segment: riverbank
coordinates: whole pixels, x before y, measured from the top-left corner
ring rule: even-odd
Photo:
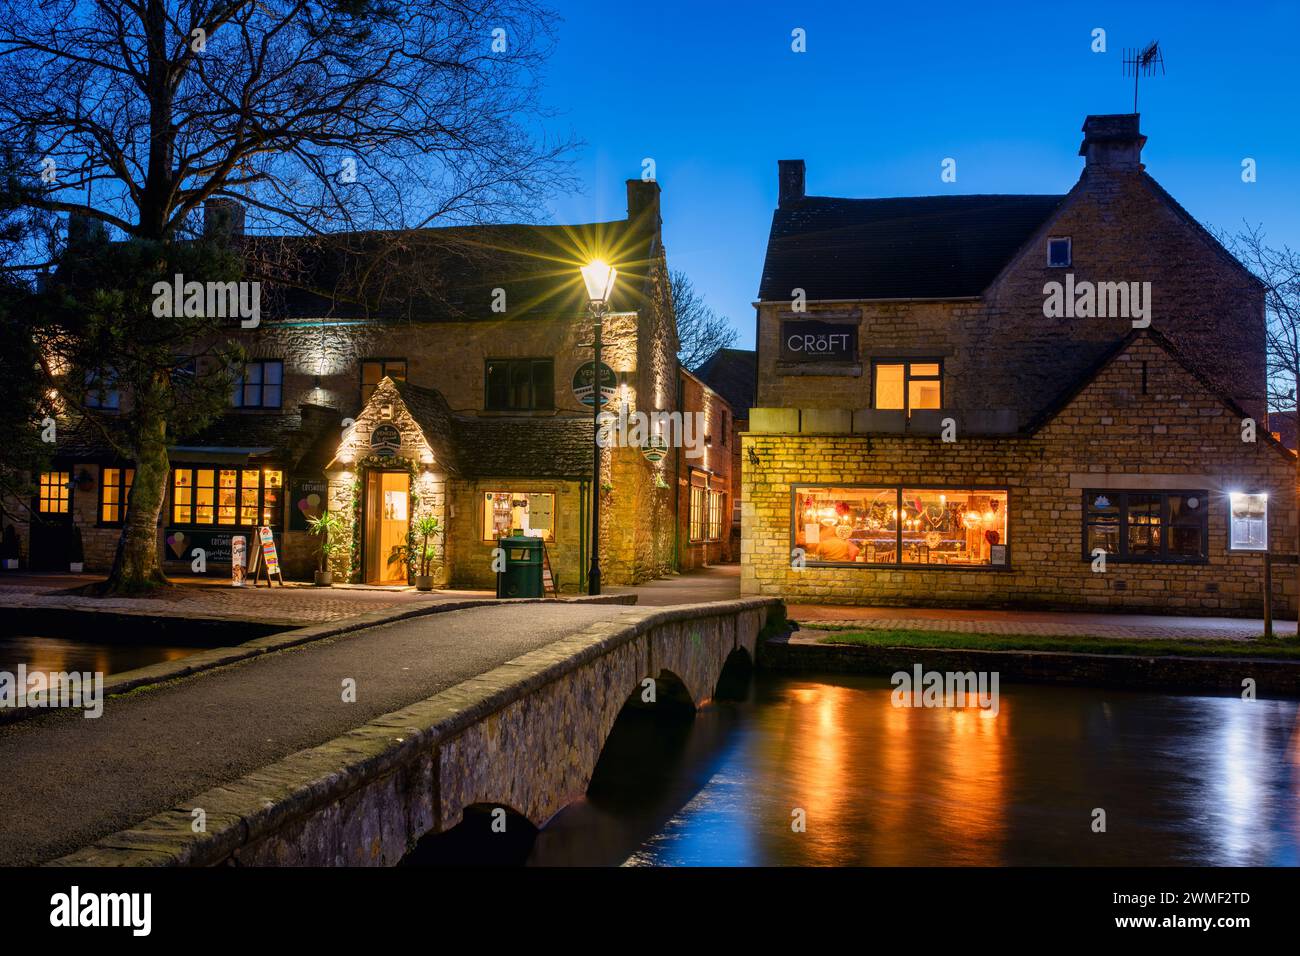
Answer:
[[[917,664],[928,670],[998,672],[1005,681],[1242,695],[1251,680],[1257,697],[1300,697],[1300,647],[1294,638],[1269,642],[1148,640],[1137,642],[1070,636],[1035,635],[1014,637],[919,630],[835,631],[804,629],[773,635],[759,646],[758,667],[775,672],[883,675],[910,670]]]

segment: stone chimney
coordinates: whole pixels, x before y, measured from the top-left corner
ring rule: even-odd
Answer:
[[[779,205],[784,205],[790,202],[801,200],[805,197],[805,181],[806,171],[804,159],[796,160],[778,160],[779,182],[779,192],[778,201]]]
[[[627,217],[630,222],[639,222],[656,232],[660,231],[662,223],[660,208],[660,198],[661,190],[656,180],[627,179],[626,183],[627,197]]]
[[[209,239],[222,235],[229,237],[239,237],[244,235],[246,210],[242,204],[232,199],[216,197],[205,200],[204,209],[203,236]]]
[[[1140,113],[1127,114],[1088,115],[1083,126],[1084,138],[1079,149],[1079,155],[1084,156],[1086,167],[1101,167],[1138,170],[1142,169],[1141,150],[1147,138],[1139,132]]]

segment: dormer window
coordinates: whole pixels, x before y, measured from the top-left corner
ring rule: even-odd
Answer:
[[[1071,239],[1067,237],[1057,237],[1048,239],[1048,267],[1068,267],[1072,265],[1072,256]]]

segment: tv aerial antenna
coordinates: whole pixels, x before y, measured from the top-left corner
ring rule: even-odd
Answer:
[[[1165,71],[1163,56],[1158,41],[1154,40],[1142,48],[1125,48],[1123,61],[1124,75],[1134,75],[1134,113],[1138,113],[1138,89],[1140,77],[1157,75],[1157,69],[1160,75],[1164,75]]]

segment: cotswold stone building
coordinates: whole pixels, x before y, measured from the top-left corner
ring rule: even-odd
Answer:
[[[344,581],[405,586],[417,569],[412,523],[426,512],[440,518],[433,575],[438,584],[477,588],[493,586],[492,552],[501,536],[521,531],[542,537],[560,590],[585,588],[593,495],[600,494],[603,583],[626,584],[665,574],[691,555],[692,528],[712,529],[708,495],[691,510],[695,460],[624,445],[604,449],[599,486],[592,486],[592,403],[598,393],[612,412],[676,413],[685,394],[709,420],[714,442],[728,442],[726,403],[680,386],[676,328],[662,240],[659,185],[635,180],[627,182],[628,214],[625,220],[568,226],[495,225],[309,238],[244,235],[242,210],[224,201],[208,204],[204,225],[226,231],[247,260],[247,278],[263,280],[261,323],[236,333],[248,356],[233,385],[230,410],[199,434],[176,437],[169,451],[173,467],[159,525],[159,549],[167,572],[189,573],[195,548],[204,549],[208,573],[229,574],[231,538],[271,526],[287,576],[311,577],[319,541],[307,532],[307,519],[327,508],[344,519],[344,542],[330,566]],[[53,469],[39,478],[35,521],[19,529],[28,566],[66,570],[70,528],[81,531],[87,569],[108,568],[131,492],[132,462],[119,460],[90,426],[63,428]],[[605,322],[600,378],[592,376],[592,324],[579,268],[595,257],[608,260],[619,273]],[[132,398],[108,387],[97,412],[109,428]],[[707,483],[730,502],[729,468],[706,463]]]
[[[742,445],[742,590],[803,601],[841,603],[1072,606],[1210,613],[1257,613],[1263,605],[1263,550],[1293,553],[1296,536],[1296,461],[1264,425],[1265,363],[1263,287],[1144,171],[1137,115],[1087,117],[1080,154],[1086,158],[1079,182],[1063,196],[960,196],[862,200],[806,196],[802,161],[780,163],[780,189],[757,303],[758,395]],[[1274,574],[1275,607],[1295,606],[1293,575]]]

